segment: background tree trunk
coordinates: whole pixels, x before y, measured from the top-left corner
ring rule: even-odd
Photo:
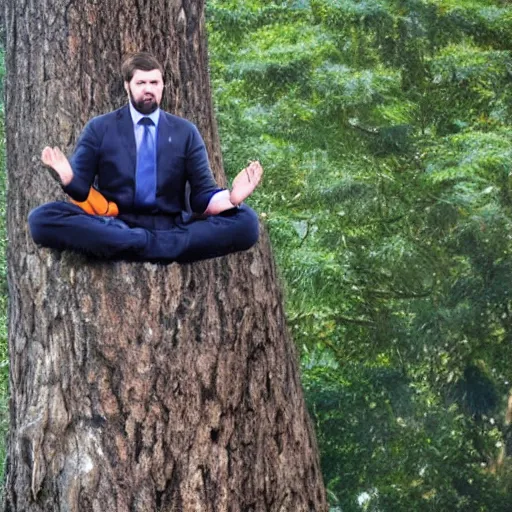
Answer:
[[[8,185],[9,284],[10,288],[11,422],[4,511],[180,511],[325,511],[326,505],[315,442],[304,404],[293,345],[287,333],[275,268],[266,236],[249,252],[190,265],[158,265],[92,262],[74,254],[38,249],[29,237],[26,220],[29,209],[63,194],[38,161],[43,145],[59,145],[70,150],[81,128],[91,116],[114,109],[126,100],[118,70],[124,53],[146,49],[155,53],[165,65],[168,109],[195,121],[204,137],[217,181],[224,183],[218,138],[211,106],[202,2],[187,0],[85,0],[81,2],[6,0],[7,72],[6,82]]]

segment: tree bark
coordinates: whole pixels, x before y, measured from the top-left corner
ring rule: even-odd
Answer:
[[[39,162],[41,148],[50,143],[70,150],[87,119],[117,107],[126,100],[119,72],[122,56],[131,51],[150,50],[165,64],[167,109],[195,121],[204,137],[217,181],[225,182],[209,88],[203,2],[188,0],[99,0],[65,1],[6,0],[6,119],[8,182],[8,264],[10,303],[9,326],[11,414],[4,510],[12,512],[255,511],[323,511],[327,509],[315,441],[303,400],[294,348],[286,329],[279,286],[267,236],[251,251],[187,266],[95,262],[69,252],[60,253],[36,247],[28,233],[26,219],[31,208],[64,195]]]

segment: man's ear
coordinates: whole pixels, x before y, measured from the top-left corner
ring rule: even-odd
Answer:
[[[129,94],[129,82],[126,82],[125,80],[124,84],[124,88],[127,94]]]

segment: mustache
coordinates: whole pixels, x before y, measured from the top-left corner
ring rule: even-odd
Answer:
[[[155,96],[149,93],[139,100],[135,100],[135,99],[130,89],[129,94],[130,101],[134,108],[139,112],[145,115],[151,114],[153,112],[159,107],[156,101]]]

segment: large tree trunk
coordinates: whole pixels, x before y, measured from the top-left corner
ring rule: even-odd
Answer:
[[[6,0],[7,71],[6,92],[7,118],[9,273],[10,300],[11,414],[5,510],[22,512],[221,511],[325,511],[326,504],[313,433],[305,410],[293,345],[287,333],[277,278],[266,235],[250,252],[189,265],[167,265],[92,262],[75,254],[38,249],[28,235],[26,219],[30,208],[62,196],[61,190],[39,163],[39,153],[46,143],[71,149],[82,126],[92,116],[115,108],[125,101],[119,70],[123,54],[147,48],[165,63],[167,83],[167,108],[194,121],[204,136],[217,180],[224,182],[218,139],[210,99],[202,2],[189,0],[83,0],[79,2]]]

